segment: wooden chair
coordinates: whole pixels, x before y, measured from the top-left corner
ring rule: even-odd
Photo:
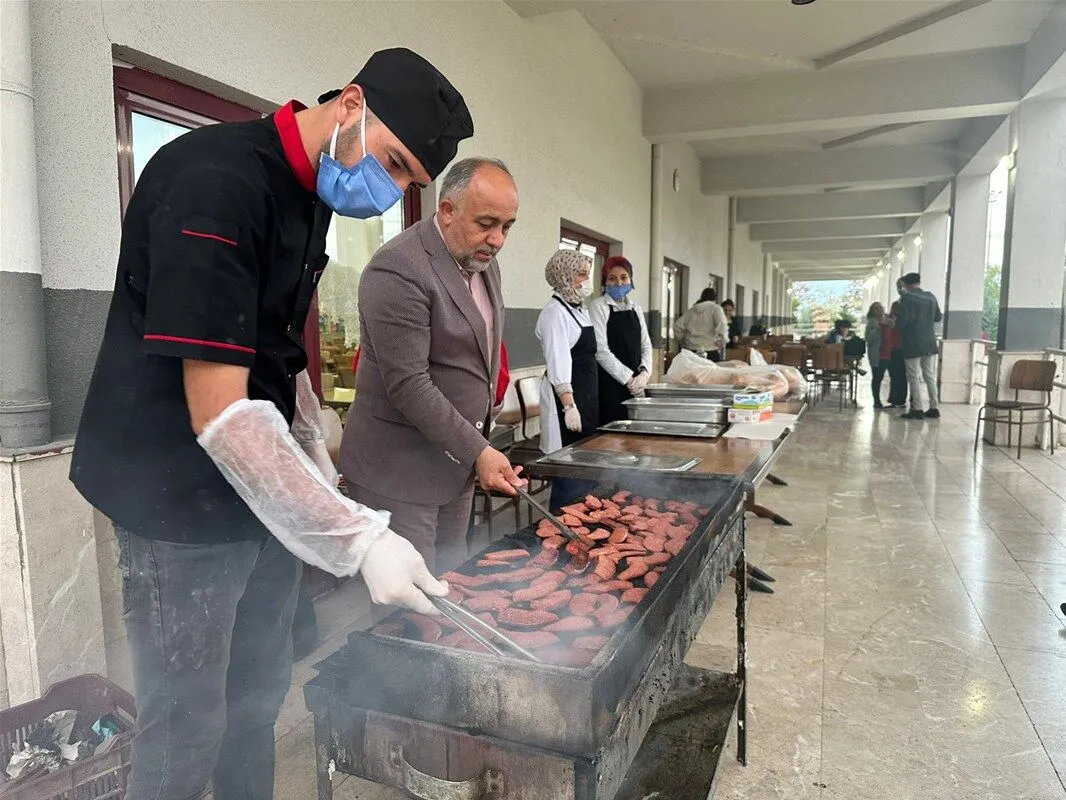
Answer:
[[[1050,454],[1054,455],[1054,418],[1051,406],[1051,400],[1056,372],[1056,365],[1054,361],[1030,359],[1017,361],[1012,367],[1009,380],[1009,388],[1014,390],[1014,400],[994,400],[983,405],[979,410],[974,438],[974,453],[977,450],[982,422],[1006,423],[1008,427],[1008,449],[1012,444],[1012,432],[1015,425],[1019,426],[1017,457],[1021,456],[1023,428],[1024,424],[1049,424]],[[1045,394],[1044,403],[1019,400],[1019,391],[1037,392]],[[1027,411],[1047,412],[1046,420],[1042,418],[1026,422],[1023,415]],[[1013,417],[1014,412],[1020,413],[1017,422]],[[1007,412],[1007,419],[1002,418],[1003,411]],[[986,416],[986,411],[992,412]]]
[[[823,392],[835,382],[840,390],[839,410],[843,410],[845,396],[850,396],[850,388],[853,375],[852,371],[845,363],[842,344],[823,346],[812,350],[812,359],[815,378]]]
[[[746,347],[734,347],[725,349],[724,361],[740,361],[747,362],[749,358],[750,348]]]

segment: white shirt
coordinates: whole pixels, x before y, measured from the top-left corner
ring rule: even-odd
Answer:
[[[674,322],[674,330],[679,343],[683,347],[701,353],[713,350],[720,350],[728,339],[728,321],[722,307],[712,300],[696,303]]]
[[[651,374],[652,360],[652,346],[643,311],[639,305],[628,296],[620,303],[605,293],[592,301],[589,306],[589,315],[595,332],[597,347],[596,359],[600,367],[620,384],[627,384],[633,376],[634,372],[623,364],[610,350],[607,337],[607,326],[612,311],[635,311],[639,320],[641,341],[641,356],[640,365],[649,376]]]
[[[535,329],[536,336],[541,343],[546,365],[546,373],[541,383],[540,396],[541,422],[540,446],[543,452],[549,453],[562,448],[560,421],[555,400],[556,394],[571,391],[572,367],[571,350],[577,342],[582,332],[582,327],[591,326],[589,312],[584,308],[571,306],[553,296],[540,314]]]

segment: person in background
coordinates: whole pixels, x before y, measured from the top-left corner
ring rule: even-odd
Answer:
[[[740,338],[743,336],[740,320],[736,317],[735,305],[732,299],[727,299],[720,305],[727,319],[727,342],[726,347],[738,347]]]
[[[748,334],[750,336],[759,337],[763,337],[769,334],[768,322],[766,316],[760,316],[750,327]]]
[[[601,295],[591,302],[588,309],[596,339],[596,359],[598,363],[599,424],[629,418],[623,402],[631,397],[640,396],[649,379],[652,365],[652,347],[642,308],[632,298],[632,264],[622,256],[613,256],[604,263],[601,275]]]
[[[896,324],[902,338],[902,352],[905,362],[911,400],[911,409],[901,416],[906,419],[940,418],[936,377],[936,362],[938,351],[935,324],[941,321],[942,315],[937,299],[932,293],[921,289],[919,273],[909,273],[902,277],[904,292],[900,299],[899,317]],[[923,382],[928,394],[928,408],[923,411],[921,392]]]
[[[908,385],[902,347],[902,342],[896,322],[898,318],[900,302],[896,299],[890,307],[887,322],[889,328],[882,344],[883,349],[887,346],[889,357],[888,372],[890,379],[890,387],[888,399],[888,407],[903,408],[907,405],[908,393]],[[902,296],[904,292],[902,279],[898,279],[896,285],[898,295]]]
[[[589,257],[568,248],[557,251],[545,265],[545,278],[554,292],[538,318],[535,333],[542,345],[546,368],[540,391],[541,423],[541,451],[550,453],[578,441],[594,432],[599,425],[598,374],[596,336],[589,313],[581,304],[593,293],[590,275],[593,264]],[[552,481],[550,505],[553,511],[587,492],[591,484],[582,480],[557,478]]]
[[[699,301],[674,321],[675,336],[681,348],[693,351],[714,361],[720,360],[728,335],[728,321],[722,308],[717,302],[717,294],[715,288],[707,287],[702,291]]]
[[[833,330],[826,336],[826,344],[833,344],[844,343],[852,338],[851,321],[844,319],[835,320]]]
[[[881,389],[883,378],[887,369],[890,356],[885,347],[888,333],[892,330],[888,324],[883,305],[875,301],[870,307],[867,314],[865,335],[867,356],[872,370],[872,380],[873,408],[878,409],[884,409],[881,399]]]
[[[512,495],[521,481],[504,454],[491,447],[486,439],[495,405],[503,325],[503,305],[498,256],[518,215],[519,197],[513,178],[502,161],[470,157],[455,163],[442,179],[437,213],[400,233],[375,253],[362,275],[359,286],[360,352],[355,398],[344,430],[339,463],[354,500],[391,513],[392,528],[411,542],[436,574],[465,559],[467,531],[476,478],[484,488]]]

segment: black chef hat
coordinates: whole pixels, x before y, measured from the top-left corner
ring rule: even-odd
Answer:
[[[351,82],[362,87],[367,106],[403,143],[419,161],[434,180],[456,155],[459,141],[471,137],[474,132],[473,121],[463,98],[446,77],[424,58],[406,48],[394,48],[375,52]],[[336,89],[319,96],[319,103],[329,102],[340,94],[342,90]]]

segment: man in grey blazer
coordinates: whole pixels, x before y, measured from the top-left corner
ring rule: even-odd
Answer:
[[[505,455],[489,446],[485,436],[490,426],[499,367],[503,318],[500,269],[495,258],[517,216],[518,190],[504,163],[488,159],[468,159],[455,163],[442,182],[438,212],[395,237],[372,256],[359,285],[360,349],[355,398],[345,428],[338,464],[354,500],[391,513],[391,528],[412,542],[435,574],[465,559],[465,536],[472,505],[475,474],[483,487],[510,494],[521,481]]]

